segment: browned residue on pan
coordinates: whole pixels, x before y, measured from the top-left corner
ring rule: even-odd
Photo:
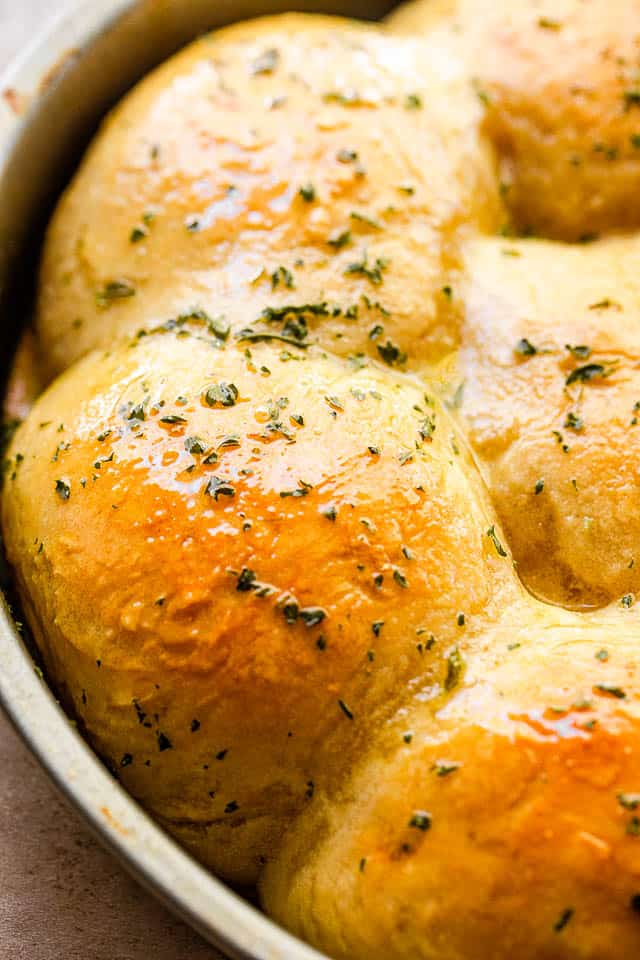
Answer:
[[[102,806],[100,811],[110,827],[123,836],[127,836],[130,835],[130,831],[121,825],[115,818],[107,806]]]
[[[2,97],[15,115],[20,117],[26,110],[29,103],[29,97],[21,93],[12,87],[7,87],[2,92]]]

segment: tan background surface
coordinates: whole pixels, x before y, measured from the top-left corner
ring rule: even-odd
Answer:
[[[0,960],[215,960],[219,955],[142,891],[97,844],[76,816],[57,797],[47,779],[0,714]],[[33,27],[60,7],[57,0],[0,0],[0,68],[31,35]]]

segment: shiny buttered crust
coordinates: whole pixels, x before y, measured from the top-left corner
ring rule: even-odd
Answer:
[[[519,231],[573,241],[586,239],[604,231],[640,228],[640,88],[638,76],[640,0],[419,0],[401,7],[389,20],[395,33],[426,36],[429,49],[449,50],[451,58],[464,60],[479,99],[485,106],[484,130],[498,152],[501,189]]]
[[[200,859],[234,883],[256,883],[269,914],[338,960],[622,960],[640,956],[640,687],[638,677],[640,431],[640,241],[629,229],[639,226],[640,119],[635,0],[544,3],[431,0],[397,13],[389,29],[296,14],[240,25],[197,41],[141,83],[109,117],[52,219],[44,251],[36,336],[51,384],[18,430],[7,457],[1,515],[4,537],[26,614],[53,683],[111,769],[152,814]]]
[[[200,309],[211,310],[236,333],[246,328],[282,332],[281,309],[291,303],[313,305],[307,317],[308,336],[339,354],[362,353],[379,358],[379,347],[396,367],[436,358],[456,346],[461,310],[448,294],[460,271],[460,233],[471,220],[493,230],[503,221],[489,152],[477,136],[483,108],[469,87],[463,66],[446,55],[426,58],[421,43],[390,39],[377,28],[327,18],[293,15],[235,26],[197,42],[153,73],[111,114],[61,203],[49,229],[41,275],[38,326],[47,372],[56,374],[89,349],[110,344],[115,337]]]
[[[355,749],[376,716],[381,723],[402,704],[407,684],[444,690],[451,665],[497,603],[497,582],[504,583],[504,602],[517,593],[508,564],[496,552],[498,532],[479,479],[445,410],[421,385],[327,357],[294,358],[267,344],[246,353],[201,336],[197,331],[159,332],[105,355],[93,355],[72,368],[44,394],[17,435],[3,503],[6,542],[49,670],[98,748],[136,796],[208,863],[235,880],[254,881],[287,822],[341,771],[348,750]]]

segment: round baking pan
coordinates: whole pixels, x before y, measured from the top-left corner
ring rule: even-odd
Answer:
[[[292,5],[281,0],[86,0],[66,8],[0,77],[0,347],[2,377],[6,379],[15,345],[29,318],[41,233],[53,204],[104,112],[144,73],[198,34],[240,19],[288,10]],[[6,595],[2,595],[0,606],[0,703],[49,776],[123,865],[147,888],[230,957],[252,960],[318,960],[321,955],[279,928],[177,846],[136,804],[93,753],[55,699],[29,649]],[[382,16],[391,4],[383,0],[336,0],[326,3],[298,0],[294,9],[372,18]]]

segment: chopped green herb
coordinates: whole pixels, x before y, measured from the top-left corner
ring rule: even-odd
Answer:
[[[626,699],[627,694],[621,687],[609,684],[601,683],[595,685],[595,689],[618,699]]]
[[[406,589],[409,585],[407,580],[403,573],[396,567],[393,572],[393,578],[402,588]]]
[[[343,700],[339,698],[338,703],[339,707],[348,719],[354,719],[354,714]]]
[[[234,448],[240,446],[241,441],[239,435],[231,434],[225,436],[221,439],[217,445],[217,449],[223,449]]]
[[[436,429],[435,416],[427,416],[419,426],[418,431],[421,438],[426,441],[431,441]]]
[[[319,607],[307,607],[299,610],[299,616],[305,625],[310,628],[319,624],[326,618],[327,614],[325,610]]]
[[[160,418],[160,422],[165,424],[172,425],[178,425],[188,423],[187,419],[181,416],[177,415],[169,415]]]
[[[486,532],[487,536],[492,542],[499,557],[507,557],[507,554],[502,545],[495,531],[495,527],[493,524]]]
[[[131,230],[129,238],[131,243],[136,243],[144,239],[148,236],[148,231],[144,228],[137,226]]]
[[[586,383],[607,376],[607,370],[604,365],[597,363],[589,363],[574,369],[566,378],[566,385],[569,386],[577,382]]]
[[[405,108],[409,110],[413,110],[422,108],[422,100],[420,96],[415,93],[411,93],[406,96],[404,102]]]
[[[55,485],[55,492],[57,493],[61,500],[65,501],[69,500],[71,494],[71,490],[70,485],[67,481],[61,479],[57,479]]]
[[[111,302],[129,298],[135,295],[135,289],[129,282],[122,280],[107,282],[104,287],[96,293],[96,301],[97,305],[103,307],[108,306]]]
[[[358,222],[360,222],[376,230],[382,230],[383,228],[380,222],[368,216],[357,211],[352,211],[350,214],[350,218]]]
[[[389,259],[381,257],[376,257],[375,261],[371,264],[368,260],[368,255],[365,250],[361,260],[348,264],[344,271],[345,275],[360,275],[365,277],[374,285],[380,285],[383,281],[383,272],[389,267]]]
[[[311,183],[307,183],[299,188],[299,193],[305,202],[312,203],[316,198],[316,191],[314,185]]]
[[[553,928],[555,932],[561,932],[567,925],[575,913],[573,908],[566,908],[562,913],[556,922],[554,923]]]
[[[230,323],[226,319],[224,315],[220,315],[212,318],[208,318],[207,324],[209,332],[214,335],[217,339],[225,341],[228,337],[230,332]]]
[[[543,17],[538,18],[538,26],[543,29],[554,31],[559,31],[562,27],[562,22],[544,17]]]
[[[637,816],[633,816],[630,820],[627,825],[626,830],[627,835],[636,837],[640,836],[640,820]]]
[[[514,352],[519,355],[525,357],[530,357],[535,355],[538,353],[538,349],[533,345],[529,339],[525,338],[521,338],[516,344],[514,348]]]
[[[210,385],[204,392],[203,397],[208,406],[214,407],[218,405],[228,407],[235,405],[239,394],[237,387],[232,383],[220,382],[222,383]]]
[[[263,309],[260,315],[260,320],[268,322],[282,322],[291,317],[303,317],[307,315],[318,316],[330,316],[331,312],[325,301],[314,303],[308,303],[300,305],[286,305],[278,307],[267,307]]]
[[[457,646],[449,653],[447,660],[447,672],[444,684],[446,692],[458,685],[464,666],[464,662]]]
[[[438,777],[445,777],[460,769],[460,763],[441,760],[435,762],[431,769],[435,772]]]
[[[590,347],[582,344],[576,345],[565,344],[565,349],[569,351],[576,359],[588,359],[592,352]],[[593,307],[589,308],[593,310]]]
[[[194,454],[201,454],[205,452],[206,446],[205,442],[196,436],[191,437],[187,437],[184,442],[184,447],[187,452]]]
[[[256,331],[251,328],[244,328],[235,335],[239,341],[258,342],[268,342],[275,341],[282,342],[300,349],[305,349],[310,345],[297,337],[287,335],[284,331],[282,334]],[[281,353],[281,359],[293,359],[293,355],[288,353]]]
[[[582,418],[572,411],[569,411],[564,422],[563,426],[576,432],[582,432],[584,429],[584,422]]]
[[[293,273],[285,267],[281,265],[271,274],[271,279],[272,289],[276,289],[280,284],[289,289],[294,289],[294,282]]]
[[[570,449],[568,444],[564,443],[564,439],[562,433],[557,430],[553,430],[552,433],[555,438],[557,442],[561,447],[564,453],[568,453]]]
[[[258,585],[256,581],[256,575],[253,570],[243,567],[236,584],[236,589],[241,592],[247,592],[256,588]]]
[[[617,310],[621,310],[620,304],[614,301],[607,297],[599,301],[589,305],[588,310],[597,310],[613,308]]]
[[[421,831],[426,832],[432,827],[432,815],[424,810],[416,810],[412,815],[409,821],[408,826],[411,828],[417,829]]]
[[[286,622],[291,625],[297,622],[300,610],[298,602],[293,597],[289,597],[284,603],[282,607],[282,612]]]
[[[332,233],[327,240],[327,243],[332,247],[337,250],[341,249],[351,242],[351,231],[347,229],[339,230]]]
[[[235,488],[230,482],[217,476],[212,476],[208,481],[205,488],[205,494],[213,497],[216,502],[220,496],[231,497],[235,496]]]
[[[403,365],[407,359],[407,354],[401,351],[399,347],[387,339],[386,344],[377,344],[377,351],[384,362],[391,366],[398,365]]]

